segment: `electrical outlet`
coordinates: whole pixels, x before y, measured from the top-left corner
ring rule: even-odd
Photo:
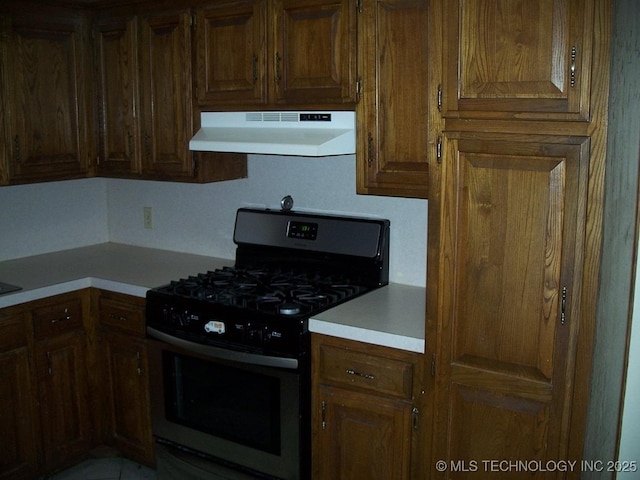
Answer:
[[[143,224],[145,229],[152,229],[153,227],[152,214],[152,207],[143,207]]]

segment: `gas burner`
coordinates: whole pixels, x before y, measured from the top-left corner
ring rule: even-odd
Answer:
[[[280,315],[296,315],[300,314],[302,310],[302,306],[300,304],[291,302],[285,302],[278,306],[278,310],[277,310]]]
[[[305,271],[290,270],[274,267],[270,269],[261,267],[245,268],[226,267],[171,282],[164,290],[168,294],[214,304],[224,305],[285,316],[310,315],[340,303],[363,292],[367,288],[351,283],[346,279],[335,275],[327,275],[315,270]]]

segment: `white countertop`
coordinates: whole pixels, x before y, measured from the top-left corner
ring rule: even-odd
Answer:
[[[0,295],[0,308],[6,307],[84,288],[93,287],[141,297],[145,296],[147,290],[186,276],[232,264],[233,260],[111,243],[96,245],[0,262],[0,282],[20,286],[22,290]],[[396,284],[391,284],[324,312],[309,320],[309,329],[313,332],[418,352],[424,352],[424,332],[425,288]]]
[[[392,283],[319,314],[309,320],[309,330],[313,332],[411,351],[423,353],[425,346],[425,307],[426,299],[425,288]]]
[[[0,282],[21,286],[22,290],[0,296],[0,308],[92,286],[99,288],[140,297],[145,297],[147,290],[184,277],[230,264],[232,260],[111,243],[105,243],[96,245],[0,262]]]

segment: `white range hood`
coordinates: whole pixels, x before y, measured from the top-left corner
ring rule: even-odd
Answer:
[[[264,112],[201,112],[201,128],[189,142],[189,149],[195,151],[206,151],[303,156],[329,156],[355,153],[355,111],[294,111],[276,112],[266,111]]]

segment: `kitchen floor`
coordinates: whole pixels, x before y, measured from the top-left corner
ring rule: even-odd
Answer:
[[[68,469],[46,478],[46,480],[157,480],[157,475],[155,471],[149,468],[122,457],[105,457],[103,458],[95,458],[86,460]]]

